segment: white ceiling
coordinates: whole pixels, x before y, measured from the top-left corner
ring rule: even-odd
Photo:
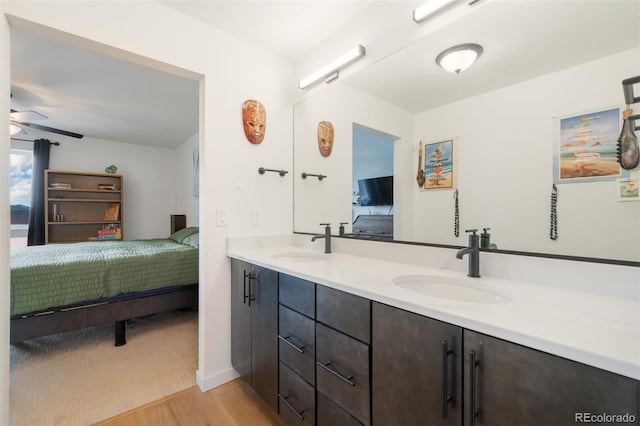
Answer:
[[[473,12],[394,55],[343,80],[350,84],[409,111],[415,112],[470,96],[640,45],[640,3],[636,0],[569,1],[486,0]],[[176,147],[198,132],[198,82],[63,43],[13,27],[11,37],[12,108],[19,110],[34,110],[49,117],[34,123],[79,133],[93,138],[166,147]],[[289,59],[294,62],[310,52],[330,35],[376,2],[368,1],[160,1],[165,5]],[[435,65],[434,58],[442,49],[465,41],[483,44],[485,52],[472,68],[458,75],[446,73]]]
[[[48,117],[31,121],[33,123],[81,134],[91,138],[172,148],[180,145],[198,131],[198,82],[68,44],[12,26],[11,41],[12,108],[19,111],[33,110]],[[159,1],[167,6],[273,52],[294,61],[371,4],[371,1]],[[15,136],[22,138],[43,137],[41,132],[29,127],[22,127],[26,131]],[[57,134],[45,133],[44,137],[62,139]]]
[[[469,14],[346,79],[347,84],[413,113],[420,112],[503,87],[640,46],[640,1],[630,0],[573,1],[565,0],[503,1],[484,2]],[[446,72],[435,63],[436,56],[446,48],[463,43],[479,43],[485,51],[472,67],[458,74]],[[620,86],[620,103],[625,100]],[[637,71],[640,76],[640,57]],[[515,105],[523,100],[513,100]]]
[[[305,0],[271,1],[267,0],[257,1],[236,0],[230,1],[211,0],[207,1],[175,0],[157,0],[178,11],[266,49],[290,60],[294,61],[307,53],[328,36],[342,27],[374,3],[370,0],[322,0],[311,1]]]
[[[198,132],[198,82],[52,39],[17,28],[11,28],[11,108],[20,111],[31,110],[44,115],[45,119],[24,120],[37,124],[81,134],[87,137],[129,143],[152,145],[162,147],[177,147]],[[40,132],[29,127],[23,127],[27,134],[21,133],[15,137],[42,136]],[[61,138],[55,134],[48,134],[49,139]]]

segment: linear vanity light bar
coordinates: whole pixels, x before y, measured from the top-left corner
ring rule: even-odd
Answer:
[[[320,69],[299,81],[299,88],[304,89],[320,80],[337,73],[340,68],[365,55],[365,47],[361,45],[358,45],[333,61]]]
[[[413,19],[416,23],[420,23],[430,17],[434,15],[440,11],[453,3],[457,2],[457,0],[430,0],[414,10],[413,13]]]

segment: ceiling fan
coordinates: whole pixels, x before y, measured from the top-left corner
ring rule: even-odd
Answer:
[[[21,128],[24,126],[44,131],[63,135],[80,139],[84,137],[82,134],[54,128],[31,122],[34,120],[47,119],[44,115],[34,111],[18,111],[11,108],[10,119],[11,125]]]

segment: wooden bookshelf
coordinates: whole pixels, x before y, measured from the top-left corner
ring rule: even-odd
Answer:
[[[45,170],[45,216],[46,220],[45,235],[45,243],[62,243],[95,240],[98,235],[98,231],[105,226],[117,226],[123,233],[123,175],[54,170]],[[119,205],[117,217],[110,217],[105,221],[105,213],[109,206]],[[99,189],[105,185],[114,189]]]

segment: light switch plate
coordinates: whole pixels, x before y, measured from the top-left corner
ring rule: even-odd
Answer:
[[[217,226],[228,226],[228,209],[226,208],[218,208],[217,211]]]

